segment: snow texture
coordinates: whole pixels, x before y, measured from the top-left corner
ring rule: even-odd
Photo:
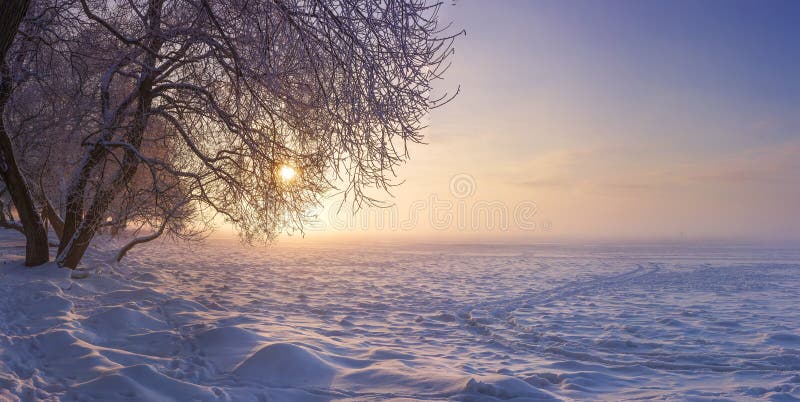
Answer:
[[[22,266],[24,248],[20,235],[3,229],[0,242],[0,401],[57,400],[225,401],[432,400],[496,401],[501,400],[797,400],[800,396],[800,255],[797,250],[671,246],[466,246],[386,245],[365,250],[354,246],[284,245],[268,248],[247,248],[220,239],[198,247],[159,242],[135,249],[122,264],[110,264],[113,248],[91,250],[85,261],[87,272],[75,273],[49,265],[30,269]]]

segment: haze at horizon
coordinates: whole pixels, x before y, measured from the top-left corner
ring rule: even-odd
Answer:
[[[398,187],[392,189],[393,212],[370,210],[335,214],[336,197],[320,212],[321,220],[307,232],[306,239],[353,237],[384,239],[425,238],[452,240],[541,240],[571,238],[614,239],[729,239],[763,241],[795,241],[800,239],[800,161],[800,109],[800,47],[794,38],[800,36],[795,20],[800,14],[799,3],[775,1],[765,8],[756,2],[591,2],[457,2],[443,7],[443,17],[468,33],[458,41],[452,67],[446,80],[436,85],[444,91],[462,90],[453,102],[433,112],[425,134],[428,144],[411,147],[411,161],[399,170]],[[451,203],[450,212],[455,217],[460,202],[468,208],[464,225],[431,223],[431,197]],[[497,229],[481,214],[477,221],[471,217],[475,203],[503,205],[508,215],[508,230]],[[524,202],[535,204],[534,229],[521,229],[513,223],[514,208]],[[474,189],[466,196],[451,193],[453,178],[467,177]]]

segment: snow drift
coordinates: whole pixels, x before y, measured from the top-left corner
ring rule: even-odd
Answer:
[[[378,249],[365,255],[348,249],[275,247],[266,258],[261,250],[214,243],[193,250],[164,242],[140,249],[123,265],[109,264],[106,250],[92,249],[85,279],[52,265],[23,268],[19,235],[0,230],[0,400],[285,401],[374,400],[391,399],[497,401],[593,399],[614,400],[649,398],[684,399],[800,399],[800,294],[800,258],[791,251],[763,254],[750,250],[716,250],[688,255],[654,248],[634,255],[623,249],[505,248],[501,250],[461,248]]]

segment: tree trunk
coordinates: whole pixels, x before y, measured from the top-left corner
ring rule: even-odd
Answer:
[[[144,58],[141,82],[138,88],[138,100],[131,127],[125,136],[125,140],[133,149],[126,148],[119,170],[105,189],[102,183],[96,192],[91,204],[79,221],[84,201],[83,190],[93,167],[99,160],[99,156],[105,157],[105,148],[96,146],[86,159],[68,195],[63,237],[60,243],[57,262],[60,266],[74,269],[80,261],[101,224],[114,197],[130,183],[138,168],[139,158],[133,150],[140,149],[151,111],[153,98],[152,90],[154,83],[157,59],[156,55],[163,44],[163,39],[156,34],[160,28],[163,0],[149,0],[146,16],[153,36],[144,41],[146,48],[150,50]]]
[[[30,266],[40,265],[49,261],[49,250],[47,234],[42,221],[36,209],[25,180],[15,160],[11,141],[5,129],[2,116],[0,116],[0,174],[8,189],[18,213],[26,239],[26,256],[25,265]],[[6,90],[10,85],[4,76],[3,81],[0,85],[0,106],[4,107],[7,99]]]
[[[43,264],[49,260],[49,250],[47,234],[42,221],[36,209],[26,181],[21,172],[14,157],[13,144],[5,129],[2,113],[10,96],[12,85],[10,73],[5,62],[6,54],[17,32],[18,27],[28,8],[29,0],[2,0],[0,4],[0,13],[3,17],[3,23],[0,27],[0,74],[0,174],[7,187],[18,212],[23,228],[26,239],[26,256],[25,265],[32,266]]]
[[[81,222],[71,236],[67,238],[66,228],[61,244],[65,244],[63,251],[58,254],[57,261],[60,266],[75,269],[82,258],[97,230],[100,226],[108,209],[116,194],[128,184],[135,174],[138,167],[138,157],[131,152],[126,150],[122,162],[122,166],[108,186],[97,191],[91,204]],[[132,145],[140,146],[147,119],[143,117],[141,125],[137,124],[132,131],[135,139]],[[149,99],[147,99],[146,108],[150,107]]]
[[[64,222],[59,215],[46,195],[43,196],[44,199],[43,202],[45,203],[43,211],[45,217],[50,224],[51,224],[54,231],[60,240],[63,236],[64,228]]]

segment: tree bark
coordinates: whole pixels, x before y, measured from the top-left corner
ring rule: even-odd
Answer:
[[[2,0],[0,4],[0,15],[2,15],[2,24],[0,24],[0,85],[0,174],[7,187],[18,212],[26,239],[26,254],[25,265],[30,266],[40,265],[49,261],[49,250],[47,234],[40,216],[36,209],[26,181],[15,160],[12,142],[5,129],[3,115],[6,104],[10,97],[12,84],[9,70],[5,62],[6,54],[17,33],[19,25],[27,11],[29,4],[29,0]]]
[[[101,223],[106,212],[116,193],[116,191],[123,187],[131,180],[136,171],[138,164],[135,156],[131,157],[126,153],[120,170],[108,188],[99,190],[95,196],[93,202],[77,229],[68,241],[62,253],[58,254],[57,261],[60,266],[73,269],[77,267]]]
[[[46,195],[43,196],[44,207],[43,211],[44,215],[47,220],[51,224],[54,231],[60,240],[63,236],[64,228],[64,222],[59,215]]]

